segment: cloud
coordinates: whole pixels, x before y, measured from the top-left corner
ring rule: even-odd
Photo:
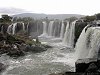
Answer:
[[[0,13],[5,14],[17,14],[29,12],[30,11],[23,10],[25,9],[14,8],[10,7],[12,8],[0,8]]]

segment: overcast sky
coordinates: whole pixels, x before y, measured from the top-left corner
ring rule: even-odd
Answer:
[[[92,15],[96,13],[100,13],[100,0],[0,0],[0,13],[14,14],[25,13],[30,12],[34,13],[38,13],[53,14],[77,14],[88,15]]]

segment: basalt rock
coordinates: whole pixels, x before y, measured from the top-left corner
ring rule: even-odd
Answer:
[[[75,64],[76,72],[77,73],[83,73],[84,75],[88,75],[86,74],[90,73],[90,75],[100,75],[100,60],[99,60],[95,58],[88,58],[84,59],[81,59],[77,60]]]

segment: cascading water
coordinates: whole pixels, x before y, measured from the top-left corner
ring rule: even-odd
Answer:
[[[53,36],[53,25],[54,21],[50,21],[48,28],[48,36]]]
[[[15,30],[17,23],[14,23],[13,25],[12,32],[13,36],[15,34]]]
[[[1,28],[1,32],[3,32],[3,25]]]
[[[100,27],[92,27],[88,28],[88,30],[87,27],[89,26],[86,26],[83,30],[76,44],[75,51],[76,49],[75,56],[76,61],[78,59],[91,58],[97,58],[98,57],[98,53],[100,46]],[[86,30],[87,28],[87,31]]]
[[[12,24],[8,26],[7,31],[7,33],[12,34],[14,35],[16,31],[16,29],[17,23],[12,23]],[[24,30],[25,32],[25,26],[23,22],[21,22],[23,32]],[[28,30],[28,25],[27,28]]]
[[[75,34],[75,25],[77,20],[73,21],[71,24],[70,35],[69,42],[69,46],[72,47],[74,46],[74,42]]]
[[[67,22],[66,30],[64,35],[63,44],[67,45],[69,47],[73,48],[74,44],[74,36],[75,32],[74,34],[75,30],[75,25],[76,21],[77,20],[73,21],[70,25],[68,21]]]
[[[70,26],[68,20],[67,23],[66,30],[64,36],[62,43],[63,41],[63,45],[64,44],[68,46],[69,42],[70,30]]]
[[[24,23],[22,23],[23,29],[23,31],[25,31],[25,27]]]
[[[29,28],[29,23],[28,21],[27,28],[27,33]]]
[[[38,37],[44,37],[48,36],[47,31],[47,23],[45,21],[41,23],[43,23],[43,33]]]
[[[60,35],[61,40],[64,36],[64,29],[65,27],[63,21],[62,22],[61,30]]]
[[[12,24],[8,26],[7,31],[8,34],[11,34],[12,28]]]

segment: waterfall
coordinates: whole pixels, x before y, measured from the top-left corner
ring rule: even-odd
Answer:
[[[27,27],[26,31],[27,30],[28,33],[29,27],[29,23],[28,21]]]
[[[8,34],[11,34],[12,28],[12,24],[8,26],[7,31]]]
[[[47,23],[45,22],[43,22],[43,34],[46,35],[47,35],[47,30],[46,32],[47,28]]]
[[[41,22],[43,23],[43,33],[39,36],[37,37],[44,37],[48,36],[47,31],[47,23],[45,21]]]
[[[56,21],[56,19],[53,25],[53,28],[52,31],[53,29],[52,33],[53,37],[55,37],[59,38],[60,36],[61,26],[60,22],[61,23],[60,21]]]
[[[68,20],[67,22],[66,31],[65,32],[63,40],[63,44],[64,44],[68,46],[69,42],[70,30],[70,26]]]
[[[43,22],[43,31],[42,35],[38,36],[41,37],[60,37],[60,35],[61,25],[59,21],[50,21],[48,25],[47,24],[46,22]]]
[[[72,22],[70,27],[70,31],[69,42],[69,46],[73,48],[74,44],[75,34],[75,25],[77,20],[76,20]]]
[[[83,30],[76,44],[75,51],[76,49],[75,56],[76,61],[78,59],[91,58],[97,58],[98,57],[98,53],[100,46],[100,27],[92,27],[88,28],[88,24]],[[86,30],[87,28],[87,32]]]
[[[74,34],[75,30],[75,26],[76,20],[74,21],[70,24],[69,23],[67,20],[67,24],[66,29],[63,40],[63,44],[64,44],[69,47],[73,48],[74,44],[74,36],[75,32]]]
[[[3,32],[3,27],[4,29],[3,25],[1,28],[1,32]]]
[[[50,21],[48,28],[48,36],[53,36],[53,25],[54,21]]]
[[[12,32],[13,36],[15,34],[15,30],[17,23],[14,23],[13,25]]]
[[[64,29],[65,27],[63,21],[62,22],[61,30],[60,35],[61,40],[64,36]]]
[[[23,29],[23,31],[25,31],[25,27],[24,23],[22,23]]]

